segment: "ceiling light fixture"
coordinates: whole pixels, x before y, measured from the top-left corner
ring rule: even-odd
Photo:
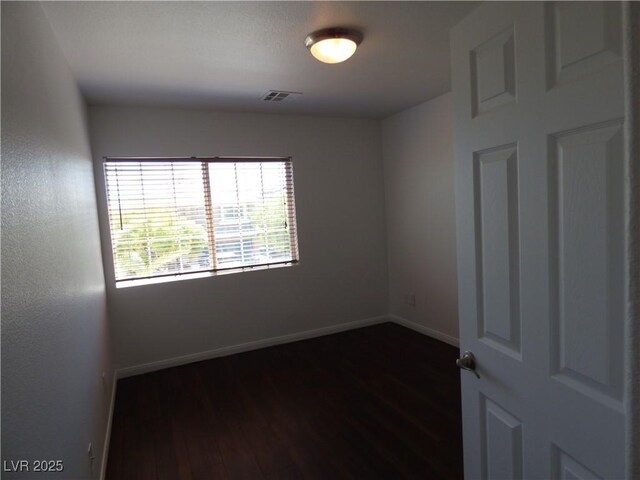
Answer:
[[[357,47],[363,40],[363,36],[361,32],[354,30],[342,28],[328,28],[313,32],[305,38],[305,45],[316,59],[322,62],[333,64],[343,62],[352,56],[355,52]]]

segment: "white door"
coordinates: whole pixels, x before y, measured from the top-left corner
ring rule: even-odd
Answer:
[[[479,378],[461,369],[465,476],[469,479],[612,479],[625,477],[624,307],[623,144],[623,86],[621,48],[621,10],[619,2],[553,3],[490,2],[482,4],[452,30],[453,91],[455,99],[456,186],[460,330],[461,351],[470,350],[475,356]]]

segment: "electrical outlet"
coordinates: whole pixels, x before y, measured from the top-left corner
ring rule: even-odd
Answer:
[[[87,453],[90,465],[90,469],[93,474],[94,468],[94,466],[95,456],[93,452],[93,447],[91,441],[88,446]]]
[[[416,306],[416,298],[415,294],[405,294],[404,297],[404,303],[410,306]]]

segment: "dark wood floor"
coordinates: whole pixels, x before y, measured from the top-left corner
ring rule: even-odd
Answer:
[[[120,380],[118,385],[107,471],[107,479],[299,479],[397,479],[401,478],[444,479],[462,478],[460,397],[459,374],[454,364],[457,349],[394,324],[388,323],[357,330],[192,364]]]

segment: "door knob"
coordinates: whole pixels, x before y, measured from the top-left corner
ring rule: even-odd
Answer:
[[[479,374],[475,371],[476,364],[474,355],[469,351],[465,351],[462,357],[456,360],[456,364],[459,368],[463,370],[467,370],[473,373],[478,379],[480,378]]]

